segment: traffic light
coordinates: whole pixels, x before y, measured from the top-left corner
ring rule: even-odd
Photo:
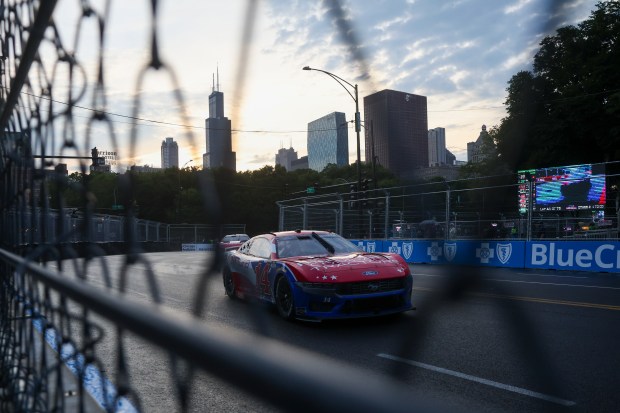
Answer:
[[[362,194],[361,192],[362,203],[362,207],[364,208],[368,207],[368,203],[369,204],[367,199],[368,197],[367,193],[369,181],[368,179],[363,179],[361,182],[361,188]]]
[[[356,201],[357,195],[357,185],[351,183],[350,188],[349,203],[349,207],[350,209],[354,209],[356,204],[355,199]]]
[[[367,191],[368,189],[369,180],[367,179],[363,179],[361,183],[361,191]]]

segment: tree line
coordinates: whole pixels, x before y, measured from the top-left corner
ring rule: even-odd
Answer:
[[[283,166],[265,166],[259,170],[238,172],[222,168],[201,171],[195,167],[182,169],[172,168],[156,172],[140,173],[129,171],[123,174],[96,172],[85,174],[74,172],[61,184],[53,183],[54,188],[50,191],[53,206],[66,208],[87,209],[99,213],[124,215],[130,207],[137,218],[168,223],[215,224],[227,223],[234,224],[245,224],[249,234],[278,230],[278,207],[276,202],[285,199],[304,196],[309,187],[319,194],[324,191],[349,193],[357,181],[357,170],[355,165],[340,167],[329,165],[321,172],[306,169],[288,172]],[[374,172],[367,165],[362,164],[363,178],[382,187],[398,186],[398,180],[385,168],[377,166]]]

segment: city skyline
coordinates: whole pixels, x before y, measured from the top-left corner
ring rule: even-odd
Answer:
[[[446,128],[446,147],[461,160],[466,159],[466,144],[477,137],[481,123],[493,128],[505,115],[504,104],[508,79],[521,70],[530,70],[533,56],[544,36],[553,34],[556,28],[576,23],[588,17],[596,4],[595,0],[573,0],[560,3],[520,0],[497,4],[477,0],[446,2],[440,5],[429,0],[383,2],[341,1],[342,10],[360,47],[352,49],[350,44],[343,43],[328,1],[307,2],[257,1],[255,25],[249,41],[243,41],[247,2],[200,2],[181,0],[175,2],[160,2],[158,20],[160,54],[170,70],[150,71],[139,86],[137,79],[150,53],[150,4],[126,2],[112,6],[106,34],[105,55],[107,108],[118,134],[118,148],[112,147],[103,124],[93,129],[91,147],[120,152],[117,170],[135,164],[159,164],[161,138],[172,136],[179,145],[179,164],[192,160],[197,167],[205,150],[205,124],[214,73],[219,72],[219,90],[227,95],[224,109],[232,123],[232,143],[238,171],[251,170],[274,164],[273,157],[283,140],[291,143],[303,158],[308,122],[337,110],[353,120],[356,105],[342,87],[323,73],[302,71],[305,66],[326,70],[359,87],[359,100],[385,88],[428,97],[428,128]],[[89,31],[84,28],[76,55],[83,64],[85,77],[91,87],[96,83],[98,38],[92,24]],[[67,45],[71,45],[80,9],[60,2],[54,15],[60,32]],[[140,93],[136,146],[132,154],[126,151],[136,90]],[[93,91],[87,91],[75,110],[75,122],[86,122]],[[175,85],[170,72],[174,72],[188,112],[181,113],[173,92]],[[355,163],[355,131],[349,124],[349,163]],[[248,52],[243,59],[241,52],[247,45]],[[209,25],[201,23],[209,16]],[[87,154],[90,148],[79,148]],[[362,61],[355,50],[363,54]]]

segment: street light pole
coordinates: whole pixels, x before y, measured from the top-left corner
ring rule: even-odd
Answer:
[[[347,92],[355,102],[355,125],[357,149],[357,181],[358,191],[361,190],[361,153],[360,140],[361,122],[359,109],[358,86],[357,84],[354,85],[338,76],[330,72],[321,69],[311,68],[309,66],[305,66],[302,70],[309,70],[318,71],[328,75],[338,82]],[[352,95],[351,91],[345,85],[346,83],[354,92]]]
[[[321,69],[311,68],[308,66],[304,66],[302,70],[312,70],[321,72],[328,75],[340,84],[344,88],[355,103],[355,129],[356,133],[357,155],[357,190],[361,192],[361,185],[362,181],[361,174],[361,155],[360,140],[361,122],[359,109],[358,86],[357,84],[354,85],[342,78],[330,72]],[[358,202],[359,218],[361,221],[361,202]],[[345,84],[349,86],[354,92],[352,95],[351,91]]]

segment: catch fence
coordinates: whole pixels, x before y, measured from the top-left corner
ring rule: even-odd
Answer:
[[[617,240],[619,227],[617,214],[618,208],[618,190],[605,191],[611,199],[579,209],[568,209],[553,211],[534,211],[534,196],[529,196],[529,211],[522,213],[518,212],[519,191],[523,191],[522,184],[515,183],[516,177],[512,175],[504,177],[483,178],[377,189],[357,192],[346,192],[331,188],[324,189],[322,193],[279,201],[279,230],[293,230],[302,228],[333,231],[351,239],[437,239],[456,240],[479,239],[501,239],[530,240],[537,239],[570,240]],[[617,182],[618,174],[607,174],[607,182]]]
[[[135,242],[146,243],[163,243],[170,244],[170,250],[179,249],[179,244],[188,243],[215,243],[226,234],[245,233],[245,224],[224,224],[220,225],[204,224],[168,224],[150,220],[130,218],[122,215],[113,215],[92,213],[88,219],[84,214],[76,209],[53,210],[35,207],[25,210],[20,213],[14,210],[6,211],[3,230],[5,244],[15,247],[21,247],[51,244],[71,244],[92,242],[97,243],[121,243],[129,241],[126,236],[128,230],[135,235]]]

